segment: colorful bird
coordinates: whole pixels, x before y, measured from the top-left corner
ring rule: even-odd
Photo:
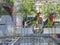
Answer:
[[[9,5],[3,5],[3,7],[8,13],[11,17],[13,21],[12,13],[13,15],[13,7],[12,7]]]
[[[34,24],[36,24],[39,13],[36,13],[36,15],[33,19],[33,16],[32,19],[27,21],[28,26]]]
[[[47,27],[52,26],[54,17],[54,13],[51,13],[48,18],[47,18],[45,22],[43,22],[43,27]],[[37,13],[35,17],[27,22],[28,25],[31,25],[36,23],[37,21],[38,23],[38,17],[40,20],[39,16],[40,18],[39,14],[41,13]]]
[[[52,26],[54,17],[54,15],[55,14],[51,13],[44,23],[43,27],[45,27]]]

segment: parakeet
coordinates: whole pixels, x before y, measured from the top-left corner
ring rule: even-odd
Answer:
[[[39,11],[38,13],[36,13],[35,17],[30,20],[27,21],[27,22],[28,25],[37,24],[35,23],[39,22],[40,18],[41,20],[40,13]]]
[[[47,26],[48,28],[48,26],[52,26],[54,17],[53,14],[54,13],[51,13],[44,23],[43,27]]]

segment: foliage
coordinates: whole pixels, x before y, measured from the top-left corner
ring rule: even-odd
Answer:
[[[28,15],[29,14],[30,14],[34,12],[35,10],[34,8],[33,10],[34,3],[32,3],[32,0],[25,0],[28,2],[23,2],[23,0],[21,0],[22,3],[20,5],[20,9],[18,10],[22,13],[25,9]]]
[[[58,3],[54,4],[50,2],[51,3],[47,3],[43,2],[42,5],[40,12],[46,17],[50,14],[48,13],[53,13],[51,12],[56,13],[56,17],[60,17],[60,3]]]
[[[14,4],[14,0],[10,0],[9,2],[12,7]]]
[[[9,14],[2,8],[0,8],[0,15],[4,15]]]

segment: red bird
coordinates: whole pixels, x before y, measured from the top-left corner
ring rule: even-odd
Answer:
[[[8,13],[11,17],[13,21],[12,13],[13,15],[13,7],[12,7],[9,5],[4,5],[3,7]]]

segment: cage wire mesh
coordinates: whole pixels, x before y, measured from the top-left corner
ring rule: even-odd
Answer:
[[[7,31],[9,36],[11,34],[13,36],[13,35],[16,36],[16,34],[17,34],[16,40],[15,38],[12,37],[12,36],[10,40],[8,39],[5,40],[5,39],[2,39],[0,43],[0,45],[57,45],[57,43],[53,39],[49,37],[48,38],[44,38],[43,36],[40,36],[41,34],[34,34],[31,28],[21,28],[19,27],[19,30],[18,30],[18,28],[16,27],[16,25],[13,26],[12,24],[11,25],[10,24],[7,25],[8,28],[9,28],[9,30],[12,30],[11,32],[10,31],[9,32]],[[53,34],[53,33],[56,33],[56,27],[53,28],[48,28],[49,31],[49,35]],[[14,9],[16,11],[15,8],[17,8],[16,5],[14,5],[15,6]],[[10,22],[6,20],[6,22]],[[2,26],[4,26],[4,24],[2,24]],[[6,36],[6,33],[4,35]],[[36,2],[36,0],[34,0]],[[2,12],[0,12],[1,14]],[[13,30],[15,30],[14,32]],[[15,28],[15,29],[12,29]],[[1,7],[1,5],[0,6]],[[19,31],[19,30],[21,30]],[[16,0],[15,0],[16,1]],[[19,6],[20,7],[20,6]],[[16,15],[16,14],[15,14]],[[16,17],[15,17],[16,18]],[[6,18],[7,19],[7,18]],[[16,20],[15,20],[16,21]],[[1,26],[1,25],[0,25]],[[6,26],[5,26],[6,27]],[[43,29],[44,30],[44,29]],[[18,30],[18,31],[17,31]]]

